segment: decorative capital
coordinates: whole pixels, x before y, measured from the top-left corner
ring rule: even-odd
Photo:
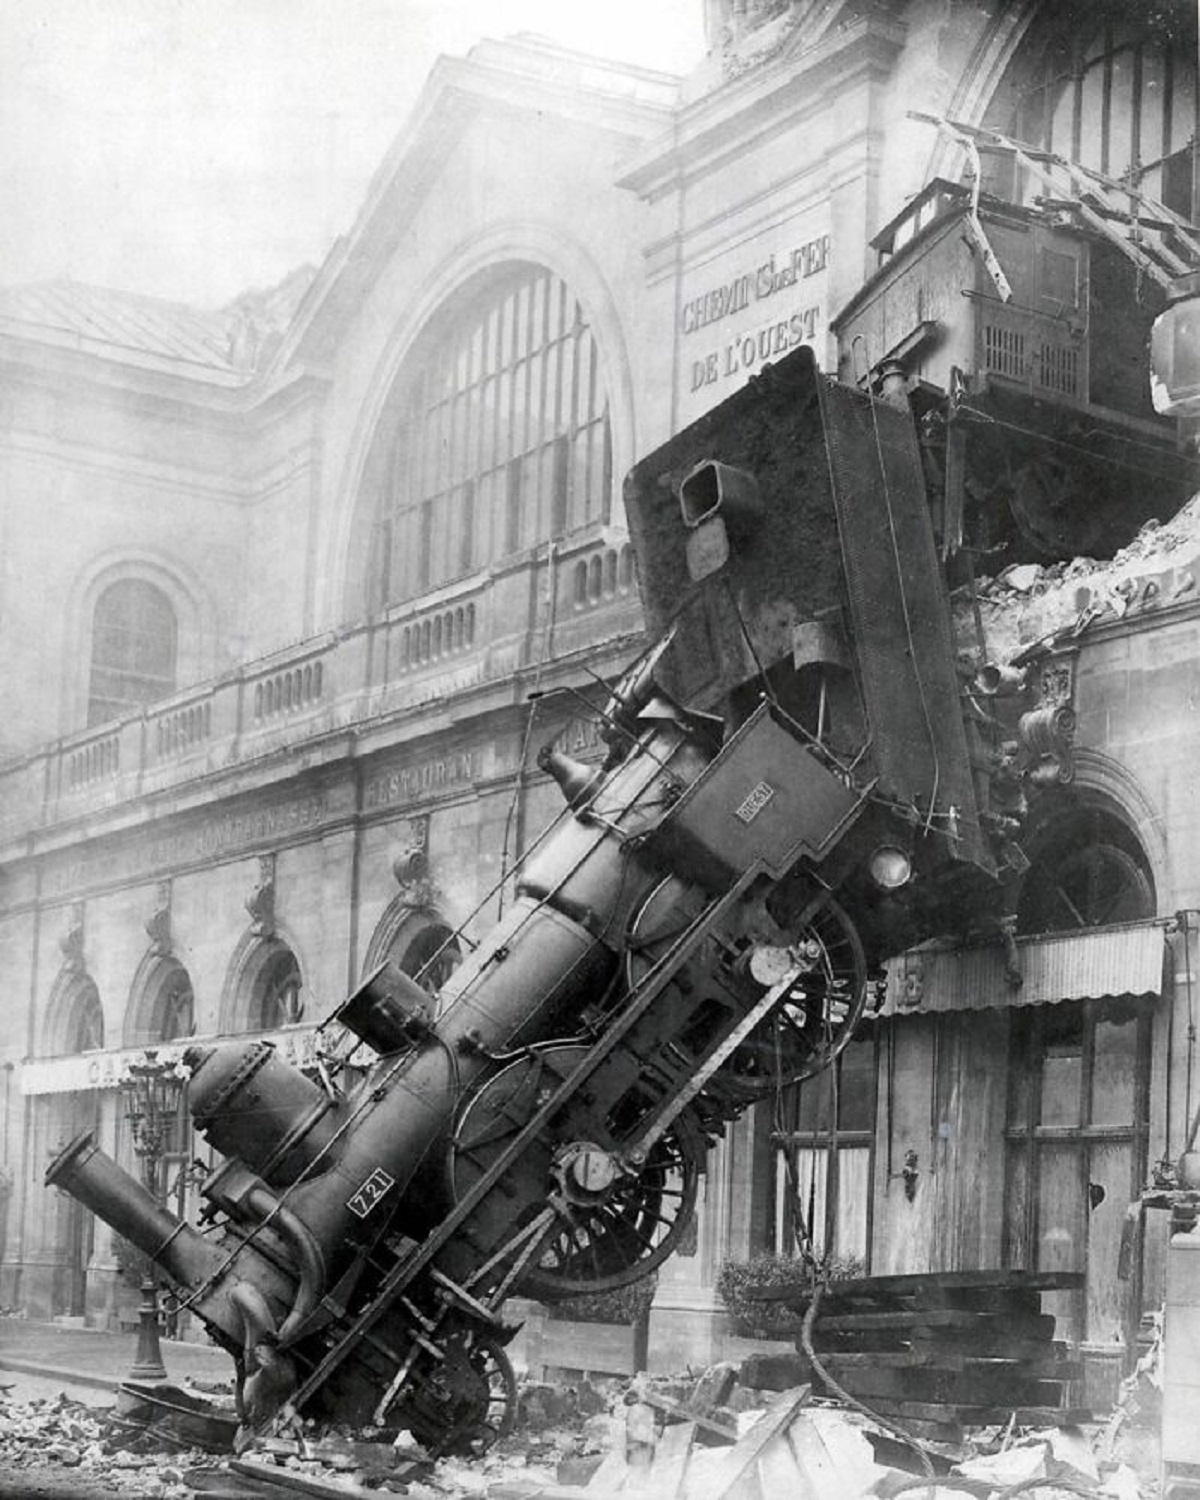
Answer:
[[[418,887],[427,886],[432,889],[428,876],[428,853],[429,815],[425,814],[409,818],[407,822],[408,837],[399,849],[392,862],[392,873],[397,882],[406,893],[412,894]],[[414,899],[413,904],[425,904]]]
[[[275,854],[267,854],[259,857],[259,873],[257,883],[245,902],[246,909],[251,918],[251,930],[256,935],[266,937],[274,936],[276,925],[275,902],[276,891],[275,882]]]
[[[167,880],[160,883],[157,888],[154,909],[145,923],[145,928],[150,940],[151,952],[157,956],[168,956],[172,950],[171,909],[171,882]]]
[[[84,953],[84,903],[78,902],[72,904],[68,912],[67,928],[60,940],[60,948],[64,956],[64,967],[71,972],[83,972],[86,968]]]
[[[1040,705],[1046,707],[1071,706],[1074,692],[1074,657],[1066,655],[1058,655],[1048,659],[1041,665],[1037,681],[1037,688]]]

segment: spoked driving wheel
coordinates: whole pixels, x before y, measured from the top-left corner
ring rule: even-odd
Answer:
[[[776,887],[745,903],[726,929],[711,938],[699,961],[686,963],[673,983],[691,995],[701,994],[714,973],[723,973],[725,1006],[740,1005],[743,1013],[792,971],[799,971],[785,994],[715,1072],[711,1085],[738,1109],[781,1086],[808,1078],[830,1065],[850,1040],[863,1013],[867,996],[867,964],[858,932],[840,905],[825,892],[810,900],[808,887],[789,904],[786,891]],[[700,910],[704,896],[675,877],[667,877],[650,893],[632,922],[627,963],[630,986],[636,985],[670,947],[688,921]]]
[[[415,1438],[435,1455],[479,1455],[513,1430],[517,1408],[517,1383],[512,1367],[502,1347],[489,1335],[471,1328],[456,1331],[441,1344],[441,1358],[420,1381],[412,1381],[396,1411]]]
[[[630,1093],[641,1094],[624,1069],[607,1070],[603,1064],[578,1093],[558,1110],[494,1185],[465,1224],[477,1249],[498,1250],[551,1206],[552,1210],[521,1275],[520,1291],[547,1300],[622,1287],[646,1275],[670,1255],[687,1228],[694,1208],[703,1144],[687,1115],[682,1116],[652,1145],[640,1170],[634,1172],[620,1153],[636,1138],[637,1128],[662,1100],[649,1092],[635,1116],[621,1108]],[[492,1078],[466,1102],[454,1133],[449,1158],[451,1194],[457,1202],[490,1170],[561,1080],[569,1075],[588,1050],[582,1044],[564,1043],[531,1050]]]
[[[867,995],[867,967],[862,943],[850,918],[832,897],[826,897],[822,906],[794,930],[785,925],[778,931],[778,941],[751,952],[748,964],[751,975],[766,989],[797,965],[801,971],[781,999],[731,1055],[718,1076],[724,1085],[755,1099],[778,1087],[811,1078],[829,1066],[851,1040],[865,1007]]]
[[[524,1288],[531,1295],[548,1301],[625,1286],[650,1273],[669,1256],[687,1227],[694,1209],[699,1171],[696,1147],[672,1128],[654,1144],[640,1173],[615,1180],[594,1203],[588,1203],[586,1178],[594,1169],[584,1164],[581,1171],[569,1147],[555,1168],[562,1187],[557,1225],[526,1278]]]

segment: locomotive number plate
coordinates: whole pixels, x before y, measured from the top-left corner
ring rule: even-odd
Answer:
[[[761,812],[775,795],[775,788],[765,781],[760,781],[734,810],[734,814],[742,823],[749,825]]]
[[[360,1218],[366,1218],[394,1184],[395,1179],[382,1169],[377,1167],[362,1183],[347,1201],[348,1208]]]

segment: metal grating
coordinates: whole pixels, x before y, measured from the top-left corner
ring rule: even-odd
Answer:
[[[1022,330],[1010,327],[1004,327],[992,322],[986,322],[983,327],[983,359],[985,371],[1016,380],[1026,380],[1027,371],[1024,334]]]
[[[1047,392],[1070,397],[1079,397],[1082,393],[1079,387],[1079,353],[1077,348],[1043,341],[1040,347],[1038,360],[1035,368],[1036,384]]]
[[[844,386],[823,383],[821,395],[837,520],[863,688],[881,793],[918,807],[934,831],[959,834],[958,853],[990,870],[992,865],[979,824],[961,709],[947,604],[929,516],[919,449],[911,413]]]

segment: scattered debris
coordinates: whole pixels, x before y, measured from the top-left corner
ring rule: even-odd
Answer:
[[[1169,522],[1147,521],[1130,543],[1108,560],[1080,557],[1047,565],[1016,564],[991,577],[980,577],[975,584],[976,601],[967,588],[957,590],[953,601],[956,632],[962,648],[978,650],[976,611],[984,632],[987,661],[998,664],[1010,663],[1034,643],[1062,634],[1078,635],[1094,624],[1166,608],[1195,598],[1200,573],[1200,495],[1186,503]]]
[[[184,1390],[174,1385],[127,1382],[118,1387],[119,1396],[115,1416],[108,1418],[133,1430],[142,1429],[149,1435],[175,1448],[196,1448],[209,1453],[228,1453],[233,1451],[238,1420],[231,1397],[222,1405],[217,1399]]]
[[[282,1500],[387,1500],[394,1494],[414,1500],[784,1500],[857,1500],[1021,1494],[1092,1494],[1114,1500],[1147,1500],[1157,1471],[1120,1447],[1132,1419],[1086,1426],[1031,1426],[1015,1408],[1000,1422],[963,1432],[958,1442],[900,1441],[895,1421],[873,1418],[821,1393],[813,1377],[771,1390],[805,1363],[783,1352],[667,1378],[647,1375],[589,1385],[557,1386],[531,1381],[522,1392],[521,1410],[531,1417],[480,1458],[434,1459],[405,1433],[389,1441],[373,1430],[324,1429],[308,1422],[292,1436],[261,1438],[235,1459],[181,1447],[181,1433],[171,1423],[205,1405],[197,1392],[153,1388],[155,1421],[139,1427],[129,1410],[92,1409],[68,1397],[22,1402],[0,1393],[0,1467],[61,1470],[62,1493],[110,1493],[138,1500]],[[1137,1393],[1154,1386],[1150,1365],[1137,1378]]]

